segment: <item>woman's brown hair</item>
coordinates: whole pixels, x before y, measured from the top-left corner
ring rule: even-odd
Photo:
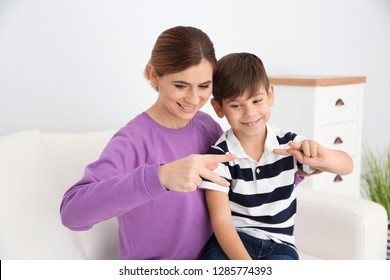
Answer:
[[[151,53],[151,57],[144,71],[145,76],[149,81],[151,78],[148,69],[148,64],[152,65],[157,74],[161,77],[166,74],[170,74],[179,72],[201,63],[202,59],[209,61],[212,65],[214,70],[216,69],[216,60],[214,46],[208,35],[201,30],[193,27],[178,26],[169,29],[161,33],[157,39],[153,49]]]

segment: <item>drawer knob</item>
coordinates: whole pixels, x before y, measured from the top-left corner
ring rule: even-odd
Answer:
[[[334,178],[334,180],[333,180],[335,183],[343,181],[342,177],[340,175],[336,175]]]
[[[344,143],[343,142],[343,141],[340,137],[336,137],[334,141],[334,144],[337,145]]]
[[[345,105],[344,101],[340,98],[338,99],[337,100],[335,104],[336,107],[344,106]]]

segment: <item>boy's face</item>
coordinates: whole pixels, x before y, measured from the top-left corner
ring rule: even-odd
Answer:
[[[249,92],[245,91],[242,96],[232,99],[226,99],[222,101],[222,107],[213,98],[212,104],[217,115],[221,118],[225,116],[236,136],[241,141],[245,137],[251,137],[253,136],[264,135],[266,131],[266,124],[270,118],[271,111],[270,108],[274,102],[274,94],[273,85],[271,85],[269,89],[268,94],[262,85],[257,94],[250,98],[249,97]]]

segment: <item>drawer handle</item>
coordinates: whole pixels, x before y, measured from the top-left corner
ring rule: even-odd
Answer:
[[[345,105],[344,101],[340,98],[338,99],[337,100],[335,104],[336,107],[340,107]]]
[[[340,175],[336,175],[334,178],[334,180],[333,180],[335,183],[343,181],[342,177]]]
[[[339,137],[336,137],[334,141],[335,146],[336,145],[343,144],[343,140]]]

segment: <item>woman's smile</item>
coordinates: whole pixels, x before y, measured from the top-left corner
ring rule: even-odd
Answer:
[[[184,105],[178,102],[177,103],[182,110],[186,112],[191,113],[195,111],[197,107],[196,105]]]

